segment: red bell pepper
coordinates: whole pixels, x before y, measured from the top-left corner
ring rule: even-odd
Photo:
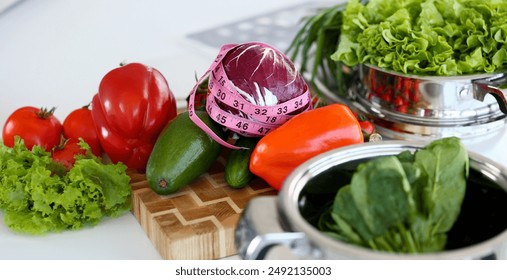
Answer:
[[[160,133],[167,123],[176,116],[177,112],[175,98],[166,80],[158,70],[139,63],[131,63],[112,70],[104,76],[99,86],[99,91],[94,97],[92,103],[92,114],[95,126],[99,139],[104,151],[114,163],[121,162],[130,168],[144,171],[154,144]]]

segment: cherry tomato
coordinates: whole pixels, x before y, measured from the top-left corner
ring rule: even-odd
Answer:
[[[400,106],[396,106],[396,111],[400,112],[401,113],[407,113],[408,111],[408,106],[406,105],[402,105]]]
[[[375,131],[375,127],[373,124],[366,116],[362,115],[357,115],[356,118],[358,119],[361,129],[363,136],[364,142],[368,142],[370,140],[370,136],[377,131]]]
[[[31,150],[34,145],[42,146],[47,151],[49,151],[60,143],[62,130],[62,125],[58,119],[53,115],[55,108],[50,110],[37,108],[36,107],[26,106],[18,109],[9,116],[3,128],[2,136],[4,144],[9,147],[13,147],[15,136],[20,136],[27,148]]]
[[[400,106],[405,105],[406,101],[402,96],[399,95],[394,99],[393,104],[396,106]]]
[[[366,120],[362,120],[364,121],[359,121],[360,126],[364,134],[369,135],[370,135],[375,132],[375,128],[371,121]]]
[[[91,149],[93,154],[97,156],[101,156],[102,152],[102,148],[98,137],[95,128],[91,112],[88,105],[81,108],[75,110],[70,113],[65,119],[63,123],[63,134],[66,139],[70,139],[74,138],[77,139],[81,138],[89,145]]]
[[[60,145],[54,148],[52,152],[52,157],[54,161],[60,163],[68,170],[72,168],[76,160],[75,156],[79,154],[85,155],[86,151],[82,149],[79,145],[79,140],[75,138],[71,138],[66,140]]]

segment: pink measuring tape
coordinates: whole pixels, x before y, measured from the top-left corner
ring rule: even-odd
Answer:
[[[190,93],[188,108],[190,119],[217,142],[226,147],[233,149],[240,149],[243,147],[238,147],[231,144],[221,138],[217,135],[195,114],[195,96],[198,86],[204,79],[208,78],[208,94],[206,98],[206,110],[209,116],[216,122],[232,131],[244,136],[255,137],[261,137],[278,127],[293,117],[292,113],[299,110],[305,111],[311,109],[311,95],[307,85],[305,92],[298,96],[282,103],[270,106],[262,106],[251,103],[239,94],[237,90],[227,76],[223,66],[222,61],[226,54],[239,45],[233,44],[223,45],[218,55],[209,68],[197,82]],[[234,114],[222,109],[219,105],[225,105],[239,112]],[[271,47],[262,43],[254,43],[264,47]]]

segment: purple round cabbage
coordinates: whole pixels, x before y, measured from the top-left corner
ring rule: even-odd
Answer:
[[[306,91],[307,87],[305,81],[290,59],[285,56],[282,52],[267,45],[259,43],[245,43],[238,46],[229,52],[224,58],[222,62],[226,73],[229,79],[243,98],[254,104],[264,106],[270,106],[282,103],[301,95]]]

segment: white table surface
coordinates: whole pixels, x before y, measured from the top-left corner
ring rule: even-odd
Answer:
[[[10,113],[22,106],[50,107],[57,106],[55,115],[62,121],[72,110],[89,103],[102,77],[122,62],[142,62],[158,69],[163,73],[177,98],[180,106],[184,106],[184,101],[195,81],[195,74],[202,74],[210,64],[218,49],[207,47],[188,39],[187,35],[307,2],[303,0],[264,0],[248,1],[226,0],[207,1],[203,0],[170,1],[154,0],[141,1],[125,0],[25,0],[0,14],[0,123],[2,127]],[[0,222],[0,259],[161,259],[159,255],[132,214],[128,213],[119,218],[107,220],[92,228],[37,237],[14,234]],[[469,145],[470,149],[481,153],[507,166],[506,147],[507,136],[505,130],[497,137]],[[325,7],[330,1],[313,1],[322,2]]]

